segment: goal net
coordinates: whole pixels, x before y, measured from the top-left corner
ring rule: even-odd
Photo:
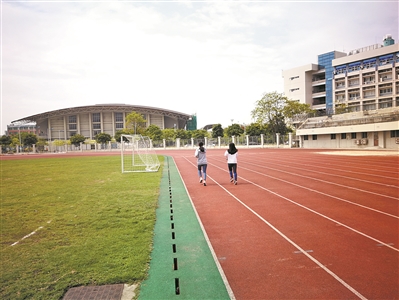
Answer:
[[[133,172],[155,172],[159,170],[160,164],[158,157],[152,147],[149,137],[144,136],[140,135],[121,135],[121,161],[122,173]]]

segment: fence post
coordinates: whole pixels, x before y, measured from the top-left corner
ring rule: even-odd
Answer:
[[[277,144],[277,148],[279,148],[279,144],[280,140],[279,141],[280,133],[276,133]]]
[[[289,136],[289,148],[292,148],[292,134],[290,131]]]

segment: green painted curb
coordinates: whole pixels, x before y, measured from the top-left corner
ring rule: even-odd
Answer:
[[[209,247],[179,173],[172,158],[165,156],[163,175],[161,181],[159,201],[156,213],[157,219],[155,225],[153,247],[148,278],[141,284],[139,300],[156,299],[231,299]]]

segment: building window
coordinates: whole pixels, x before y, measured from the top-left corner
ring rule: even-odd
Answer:
[[[388,95],[392,95],[392,86],[386,86],[382,87],[379,89],[380,95],[381,96]]]
[[[68,119],[70,124],[73,123],[77,123],[77,116],[75,115],[71,116],[69,116]]]
[[[93,113],[92,116],[92,121],[93,123],[97,123],[101,122],[101,117],[100,113]]]
[[[99,123],[94,123],[93,125],[93,129],[101,129],[101,124]]]
[[[363,61],[363,68],[366,69],[371,68],[376,66],[376,59],[374,58],[372,59],[370,59]]]
[[[381,99],[378,105],[380,109],[385,108],[387,108],[392,107],[393,103],[392,105],[392,99]]]
[[[346,133],[341,133],[341,139],[346,139]]]
[[[367,132],[362,132],[361,135],[362,139],[367,138]]]
[[[399,130],[392,130],[391,133],[391,138],[395,138],[399,137]]]
[[[95,136],[101,133],[101,130],[94,130],[93,132],[94,136]]]
[[[374,100],[370,101],[364,101],[363,104],[363,110],[374,110],[376,109],[376,105]]]
[[[308,135],[304,135],[304,140],[308,140]]]
[[[118,129],[123,129],[124,128],[124,124],[122,123],[117,123],[115,125],[117,130]]]
[[[375,89],[374,88],[370,89],[364,90],[364,98],[374,98],[375,96]]]
[[[312,135],[312,140],[317,140],[317,135]]]
[[[362,63],[359,62],[355,63],[349,64],[348,71],[349,72],[357,71],[361,69],[361,64]]]
[[[116,123],[121,122],[123,123],[123,113],[115,113],[115,121]]]
[[[357,133],[351,133],[351,139],[356,139],[357,137]]]
[[[331,134],[331,140],[335,140],[336,138],[336,134]]]
[[[77,130],[77,124],[69,124],[69,130]]]

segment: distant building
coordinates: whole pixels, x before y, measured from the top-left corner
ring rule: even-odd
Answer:
[[[301,146],[308,148],[359,148],[374,147],[398,149],[399,138],[399,45],[395,43],[391,36],[387,34],[383,41],[383,45],[376,44],[349,52],[347,56],[345,53],[335,51],[324,54],[318,56],[318,64],[312,64],[283,71],[285,96],[292,100],[297,100],[302,103],[307,103],[318,112],[319,118],[302,120],[295,134],[300,137]],[[349,113],[340,115],[334,113],[345,108]]]
[[[7,130],[6,135],[17,135],[24,132],[29,133],[35,134],[37,135],[38,133],[36,129],[36,124],[34,123],[27,123],[19,122],[21,123],[16,123],[11,125],[7,125]]]
[[[133,111],[142,114],[147,123],[147,127],[152,124],[156,125],[161,129],[171,128],[182,129],[186,127],[188,120],[192,119],[191,115],[165,109],[145,106],[120,104],[105,104],[103,105],[95,105],[69,108],[46,112],[22,118],[11,122],[14,124],[36,124],[36,133],[39,138],[50,140],[61,139],[65,140],[76,134],[80,134],[84,136],[88,139],[93,139],[98,133],[107,133],[114,137],[118,130],[122,130],[125,126],[126,116]],[[10,125],[9,128],[14,128],[14,125]]]

